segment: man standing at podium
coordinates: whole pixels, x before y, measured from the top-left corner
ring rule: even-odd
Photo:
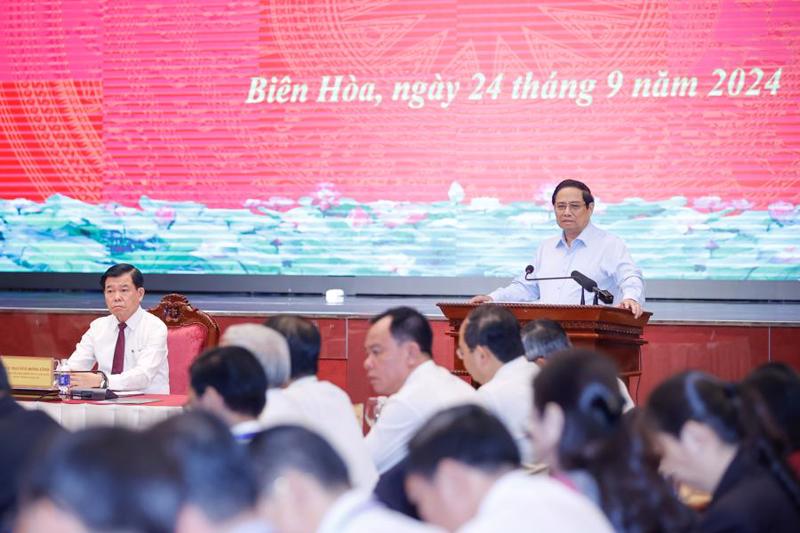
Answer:
[[[589,187],[580,181],[568,179],[558,184],[552,196],[552,202],[557,222],[562,231],[560,235],[549,238],[540,244],[533,262],[533,271],[516,277],[508,286],[499,288],[487,295],[479,295],[472,298],[469,303],[502,302],[537,302],[551,304],[575,305],[581,302],[581,287],[573,278],[538,282],[531,278],[568,277],[575,270],[596,281],[599,288],[611,292],[619,307],[628,309],[638,318],[642,313],[642,305],[644,301],[644,286],[641,271],[634,263],[623,241],[618,237],[596,227],[591,222],[594,205],[594,199]]]
[[[67,362],[68,369],[72,371],[89,371],[97,362],[99,373],[72,373],[72,385],[76,387],[106,387],[116,390],[142,390],[149,394],[169,394],[169,374],[167,356],[167,327],[160,319],[142,309],[140,305],[145,292],[142,273],[133,265],[122,263],[111,266],[101,277],[101,286],[104,292],[105,302],[111,314],[93,321]]]

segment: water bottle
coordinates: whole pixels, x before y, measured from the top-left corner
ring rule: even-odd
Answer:
[[[56,369],[57,384],[60,398],[65,399],[70,398],[71,390],[71,377],[67,365],[63,360],[59,360]]]

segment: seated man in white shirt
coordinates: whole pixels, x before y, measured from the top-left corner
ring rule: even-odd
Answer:
[[[406,446],[413,433],[435,412],[453,405],[475,401],[475,391],[465,382],[434,362],[431,355],[433,334],[427,319],[417,311],[408,307],[396,307],[373,318],[365,340],[366,358],[364,364],[368,379],[374,391],[379,395],[389,396],[366,439],[367,447],[379,473],[383,474],[403,459],[407,454]]]
[[[480,295],[472,298],[471,303],[500,302],[522,302],[535,301],[547,304],[577,305],[581,300],[582,287],[572,279],[550,280],[539,282],[532,278],[568,277],[576,270],[595,281],[600,290],[609,290],[618,306],[628,309],[638,318],[641,314],[644,301],[644,288],[641,271],[634,263],[625,244],[620,238],[596,227],[590,222],[594,207],[594,198],[588,186],[579,181],[568,179],[558,184],[552,196],[552,202],[557,223],[562,230],[560,235],[547,239],[540,244],[532,264],[533,270],[514,279],[510,285],[495,290],[488,295]]]
[[[363,434],[348,394],[332,383],[317,379],[321,342],[320,333],[314,323],[302,317],[287,315],[278,315],[267,320],[264,325],[278,332],[287,340],[291,361],[291,374],[289,383],[282,391],[281,395],[286,407],[282,412],[265,418],[269,426],[279,421],[304,425],[318,432],[331,444],[347,465],[353,486],[370,491],[379,477],[365,445]]]
[[[409,443],[407,491],[426,521],[451,531],[475,533],[481,532],[596,533],[611,533],[613,529],[601,510],[583,495],[544,475],[531,476],[518,469],[520,459],[517,447],[502,422],[480,406],[463,405],[440,412],[424,425]]]
[[[238,346],[229,346],[212,349],[204,353],[193,362],[189,369],[190,379],[189,404],[194,408],[199,408],[214,414],[227,424],[237,441],[247,443],[262,427],[258,420],[266,402],[266,377],[262,367],[251,352]]]
[[[572,344],[564,329],[558,322],[548,319],[537,319],[525,324],[521,331],[521,336],[526,358],[540,367],[544,367],[558,353],[571,348]],[[627,412],[635,406],[632,398],[626,385],[621,379],[617,378],[619,388],[624,400],[623,410]]]
[[[472,311],[460,327],[457,355],[462,359],[466,369],[475,381],[482,384],[477,391],[478,401],[503,422],[519,447],[523,463],[533,463],[531,442],[527,435],[530,422],[533,399],[532,381],[540,368],[526,358],[520,334],[520,326],[513,314],[503,307],[492,304],[483,304]]]
[[[169,369],[167,357],[167,327],[160,319],[142,309],[140,304],[145,293],[142,273],[133,265],[122,263],[110,267],[101,278],[101,286],[104,292],[106,306],[111,314],[93,321],[67,362],[67,369],[74,371],[71,376],[71,384],[75,387],[107,387],[116,390],[142,390],[147,393],[169,394]],[[99,373],[85,372],[92,369],[97,362]]]
[[[346,466],[330,444],[318,434],[302,426],[280,425],[266,430],[255,437],[249,447],[252,466],[258,480],[259,494],[258,512],[279,533],[370,533],[419,532],[436,530],[385,508],[366,491],[352,489]]]

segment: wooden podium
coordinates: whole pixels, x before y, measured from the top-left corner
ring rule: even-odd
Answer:
[[[520,303],[498,303],[512,312],[521,325],[538,318],[548,318],[560,323],[567,333],[572,343],[577,347],[593,349],[603,352],[615,360],[619,368],[621,378],[628,384],[629,378],[641,376],[641,346],[647,342],[642,337],[643,328],[653,313],[645,312],[637,319],[626,309],[601,305],[593,306],[528,304]],[[461,323],[477,304],[441,302],[437,304],[449,322],[450,327],[447,334],[455,339],[456,349],[458,344],[458,334]],[[453,353],[455,370],[464,371],[462,361]]]

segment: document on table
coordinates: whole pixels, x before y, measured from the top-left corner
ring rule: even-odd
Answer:
[[[153,403],[161,401],[158,399],[137,398],[133,397],[122,397],[120,398],[103,400],[95,403],[102,404],[120,404],[135,405]]]
[[[118,397],[128,397],[132,396],[143,395],[145,391],[139,390],[113,390],[113,391],[117,396]]]

